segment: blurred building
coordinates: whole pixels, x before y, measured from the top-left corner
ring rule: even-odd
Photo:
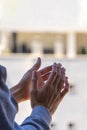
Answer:
[[[80,54],[86,54],[87,52],[87,31],[86,29],[87,23],[86,12],[87,14],[86,5],[86,1],[84,0],[73,0],[75,1],[70,0],[66,0],[56,1],[58,0],[52,1],[54,0],[43,1],[43,2],[39,0],[36,1],[32,0],[33,1],[25,0],[27,1],[21,0],[1,0],[0,3],[1,16],[0,17],[0,53],[4,52],[29,53],[35,53],[50,54],[54,54],[59,57],[68,57],[72,58]],[[33,49],[31,48],[36,48],[37,45],[39,49],[35,51],[37,49]],[[39,40],[39,44],[37,44],[38,42]]]

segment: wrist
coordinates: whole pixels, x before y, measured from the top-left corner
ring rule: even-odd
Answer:
[[[32,109],[34,109],[36,107],[40,106],[46,108],[49,112],[51,116],[53,115],[49,107],[46,105],[38,103],[34,105],[31,103]]]
[[[50,113],[48,108],[42,105],[36,105],[33,109],[31,116],[32,115],[40,116],[40,118],[42,118],[45,122],[46,120],[46,123],[50,124],[52,119],[52,117],[51,113]]]

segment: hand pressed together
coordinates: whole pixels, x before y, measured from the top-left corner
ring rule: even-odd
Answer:
[[[31,100],[31,104],[32,108],[33,108],[38,105],[46,106],[45,107],[49,110],[51,114],[53,114],[57,108],[60,102],[68,91],[69,87],[69,85],[67,77],[65,75],[65,70],[62,66],[61,68],[61,64],[58,64],[54,63],[52,67],[52,70],[47,77],[46,79],[44,75],[44,78],[42,77],[40,72],[38,71],[34,71],[32,77],[32,86],[30,90]]]

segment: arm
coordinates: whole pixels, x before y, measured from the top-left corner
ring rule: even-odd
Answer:
[[[45,130],[42,128],[46,128],[44,129],[47,130],[45,129],[49,130],[48,124],[50,123],[51,119],[51,117],[49,111],[48,112],[47,108],[40,106],[34,108],[31,115],[20,125],[22,126],[20,126],[16,123],[14,121],[15,116],[17,111],[15,105],[14,105],[16,102],[10,92],[8,88],[5,83],[6,79],[6,70],[5,68],[0,66],[0,129],[3,130],[26,130],[24,129],[33,130]],[[45,71],[41,71],[42,74]],[[44,76],[43,77],[44,79]],[[46,77],[45,78],[46,80]]]
[[[35,130],[50,130],[50,125],[52,116],[54,112],[55,112],[61,101],[67,92],[69,88],[69,86],[67,78],[65,76],[65,72],[64,68],[61,68],[59,64],[58,66],[54,64],[52,68],[52,72],[50,73],[49,78],[44,77],[46,78],[41,77],[41,75],[39,71],[37,72],[33,72],[32,79],[32,85],[30,93],[31,99],[31,105],[33,109],[33,110],[30,116],[27,118],[25,120],[21,125],[22,126],[18,126],[16,123],[15,126],[16,129],[25,130],[25,129],[32,130],[30,129]]]
[[[30,116],[26,118],[22,124],[20,125],[22,126],[18,126],[15,122],[15,129],[20,130],[28,130],[26,129],[31,130],[50,130],[49,124],[51,123],[51,116],[48,110],[48,109],[43,106],[38,106],[34,107],[34,108]]]
[[[29,117],[25,120],[21,126],[22,130],[29,128],[27,129],[32,130],[30,129],[35,130],[50,130],[50,126],[51,120],[53,114],[56,110],[60,103],[60,102],[63,98],[67,92],[69,88],[69,86],[67,78],[65,78],[64,69],[62,69],[58,66],[57,68],[54,63],[52,70],[52,71],[48,79],[44,82],[43,78],[42,80],[39,73],[39,72],[34,71],[33,73],[32,80],[32,85],[30,93],[31,99],[31,105],[33,109],[33,111],[30,117]],[[64,84],[65,81],[65,86]],[[42,87],[41,85],[42,83]]]
[[[31,82],[32,73],[34,70],[38,70],[41,64],[41,59],[39,58],[38,57],[37,61],[32,68],[27,71],[19,82],[19,83],[12,87],[10,90],[18,103],[19,103],[23,101],[31,99],[30,98],[29,93],[28,93],[30,88]]]
[[[1,72],[4,69],[0,69],[0,89],[1,87],[0,94],[0,121],[0,129],[4,130],[8,129],[9,130],[26,130],[24,129],[33,130],[47,130],[51,129],[49,128],[51,120],[51,116],[53,113],[53,109],[55,112],[57,105],[58,107],[57,103],[58,105],[62,99],[66,93],[68,89],[69,85],[68,86],[68,82],[66,79],[65,86],[62,86],[62,79],[61,81],[59,86],[58,83],[55,81],[59,81],[60,76],[57,76],[57,67],[55,70],[55,66],[53,66],[51,74],[50,75],[48,79],[48,75],[49,75],[47,72],[45,76],[43,73],[44,71],[35,72],[33,73],[32,82],[31,93],[30,91],[31,98],[31,102],[33,110],[31,116],[26,119],[22,124],[21,126],[20,126],[14,122],[15,115],[17,111],[16,107],[15,107],[13,102],[14,102],[13,98],[9,90],[5,84],[6,76],[6,74]],[[58,92],[56,94],[55,92],[53,88],[58,88],[56,87],[60,88],[59,90],[62,89],[62,91],[56,91]],[[49,91],[47,91],[47,89],[50,90],[51,93],[49,95]],[[55,95],[58,94],[58,95],[62,94],[61,95],[62,98],[60,98],[60,96]],[[38,78],[38,84],[36,84],[37,80]],[[43,76],[41,78],[41,72]],[[3,79],[3,75],[5,74],[5,76]],[[54,103],[54,98],[56,99]],[[38,86],[38,90],[36,89]],[[36,95],[38,93],[37,97]],[[45,96],[46,94],[47,96],[47,97]],[[35,95],[36,96],[36,100],[35,97]],[[37,77],[36,75],[37,72]],[[42,98],[45,97],[44,99]],[[45,83],[46,81],[46,85]],[[54,85],[53,83],[54,81]],[[53,98],[50,98],[51,97]]]
[[[14,130],[13,126],[14,122],[15,115],[17,111],[16,107],[17,105],[15,99],[14,100],[8,88],[5,83],[6,81],[6,74],[7,76],[6,71],[5,67],[4,67],[0,65],[0,130]]]

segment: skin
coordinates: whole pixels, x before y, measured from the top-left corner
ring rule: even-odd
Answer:
[[[61,64],[58,64],[54,63],[52,67],[52,71],[50,73],[48,78],[46,79],[42,77],[41,76],[40,72],[35,70],[34,72],[33,70],[32,81],[32,86],[30,90],[31,102],[31,104],[32,108],[33,108],[38,105],[41,105],[47,107],[45,108],[49,108],[48,109],[51,114],[52,115],[53,115],[63,98],[66,94],[68,92],[69,88],[68,78],[65,75],[65,68],[61,67]]]
[[[40,67],[41,63],[41,59],[39,57],[37,61],[32,68],[27,71],[17,85],[14,86],[11,90],[18,103],[28,100],[31,98],[31,105],[33,109],[36,105],[41,105],[47,107],[50,112],[52,116],[53,114],[56,110],[63,98],[66,94],[68,92],[69,88],[68,78],[65,75],[65,68],[63,68],[61,64],[58,64],[54,63],[53,66],[48,66],[40,70],[38,70]]]
[[[32,75],[33,71],[34,71],[39,69],[41,65],[41,59],[39,58],[38,57],[37,61],[32,68],[27,71],[17,85],[16,85],[10,89],[11,91],[18,103],[25,101],[30,99],[30,93],[29,95],[31,84]],[[52,68],[52,66],[48,66],[40,70],[39,71],[40,74],[43,79],[46,80],[48,77]],[[41,83],[39,80],[39,85]]]

